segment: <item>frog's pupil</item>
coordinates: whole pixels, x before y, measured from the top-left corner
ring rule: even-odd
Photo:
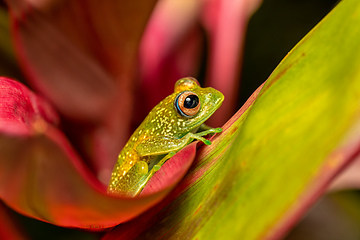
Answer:
[[[198,96],[194,95],[190,95],[186,97],[184,101],[184,107],[188,109],[190,109],[194,108],[199,104],[199,100]]]

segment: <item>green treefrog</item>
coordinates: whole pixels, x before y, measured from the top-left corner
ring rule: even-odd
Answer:
[[[152,109],[148,115],[132,135],[120,153],[112,173],[110,182],[108,188],[108,193],[124,196],[134,197],[138,195],[155,172],[160,168],[163,163],[195,139],[202,141],[209,146],[211,142],[202,136],[221,132],[222,128],[213,128],[205,127],[204,122],[219,108],[225,98],[222,93],[212,88],[201,88],[197,80],[190,77],[180,79],[176,82],[173,93],[167,97]],[[196,132],[201,128],[206,131]]]

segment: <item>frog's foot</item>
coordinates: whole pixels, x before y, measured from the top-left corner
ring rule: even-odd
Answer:
[[[176,154],[176,152],[171,152],[166,155],[155,165],[153,167],[150,171],[147,171],[148,166],[146,162],[140,161],[135,164],[125,176],[128,175],[128,178],[132,180],[130,184],[132,184],[133,185],[129,187],[126,192],[126,196],[134,197],[139,195],[153,175],[157,172],[166,161]],[[146,163],[146,173],[143,170]],[[141,173],[137,172],[139,169]]]
[[[209,134],[213,134],[222,132],[222,128],[211,128],[213,129],[209,129],[205,131],[194,133],[196,134],[189,133],[191,138],[193,138],[201,141],[207,145],[211,145],[211,141],[204,138],[201,136],[205,136]]]

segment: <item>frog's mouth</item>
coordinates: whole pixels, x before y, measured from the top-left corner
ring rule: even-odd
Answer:
[[[212,116],[218,109],[221,105],[224,99],[225,98],[219,98],[216,102],[215,106],[204,120],[203,122],[204,122]]]

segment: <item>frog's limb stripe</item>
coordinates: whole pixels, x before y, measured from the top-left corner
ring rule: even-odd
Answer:
[[[216,129],[211,129],[198,133],[188,133],[180,139],[171,137],[158,136],[156,137],[148,138],[141,142],[136,146],[136,150],[139,156],[142,157],[152,155],[161,155],[166,154],[170,152],[176,152],[187,145],[192,139],[196,139],[201,141],[208,145],[212,142],[202,137],[207,135],[217,133],[223,130],[220,128],[214,128]]]

